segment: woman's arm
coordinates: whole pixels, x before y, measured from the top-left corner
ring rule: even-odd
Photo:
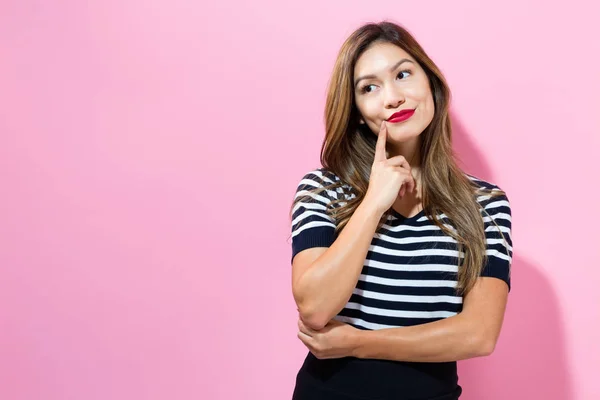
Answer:
[[[330,247],[326,248],[321,247],[304,250],[294,257],[292,271],[292,289],[301,319],[308,326],[316,330],[322,329],[345,305],[350,298],[355,287],[363,267],[365,259],[379,221],[382,215],[371,203],[363,201],[357,208],[342,231]]]
[[[508,285],[498,278],[482,277],[464,299],[462,312],[455,316],[429,323],[408,327],[393,328],[370,331],[357,331],[353,338],[354,356],[360,358],[367,358],[419,362],[445,362],[490,355],[493,351],[501,329],[508,296]]]

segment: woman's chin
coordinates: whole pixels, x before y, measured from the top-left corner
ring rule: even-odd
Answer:
[[[403,131],[393,132],[392,130],[388,130],[387,142],[390,142],[399,144],[408,143],[417,140],[421,132],[420,131],[414,132],[416,131]]]

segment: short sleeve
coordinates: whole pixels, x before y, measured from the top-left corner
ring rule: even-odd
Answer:
[[[321,191],[317,194],[311,193],[312,190],[334,183],[332,179],[328,177],[324,170],[318,169],[307,173],[302,179],[297,187],[294,201],[301,198],[295,205],[292,211],[291,233],[292,247],[292,261],[296,254],[304,250],[315,247],[328,247],[334,242],[335,236],[335,222],[331,216],[327,214],[327,210],[330,206],[331,201],[337,199],[337,193],[334,189]]]
[[[486,250],[487,260],[480,276],[493,277],[506,281],[510,292],[511,286],[510,272],[513,254],[511,232],[511,211],[509,199],[504,195],[491,197],[489,196],[481,196],[486,200],[482,201],[485,212],[483,212],[484,225],[486,240]]]

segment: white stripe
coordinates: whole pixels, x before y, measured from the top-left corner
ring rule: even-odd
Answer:
[[[311,179],[302,179],[298,185],[299,188],[302,185],[308,185],[317,188],[323,188],[324,186],[322,183],[315,181]],[[337,198],[337,192],[333,190],[329,189],[324,190],[330,197]]]
[[[441,229],[436,225],[415,226],[405,225],[392,226],[387,224],[383,224],[383,227],[389,231],[395,232],[410,231],[441,231]],[[452,231],[456,231],[455,228],[448,224],[442,224]]]
[[[423,216],[416,220],[419,222],[427,221],[428,220],[432,220],[433,222],[433,219],[426,216]],[[448,216],[444,213],[440,214],[438,214],[438,219],[448,219]]]
[[[383,247],[375,245],[371,245],[369,248],[370,251],[381,254],[396,256],[412,257],[431,256],[440,256],[459,257],[463,257],[464,253],[460,253],[456,250],[442,249],[428,249],[406,250],[398,250],[390,249]]]
[[[486,250],[486,255],[496,257],[510,262],[512,257],[510,257],[503,253],[497,250],[493,249],[490,249]]]
[[[309,191],[305,190],[301,190],[297,192],[296,193],[295,199],[306,196],[310,197],[326,205],[330,203],[330,200],[318,194],[315,194]]]
[[[399,271],[432,272],[451,272],[458,273],[458,265],[438,264],[410,264],[388,263],[367,259],[363,265],[367,266],[380,269],[395,271]]]
[[[327,226],[335,228],[335,225],[331,223],[318,221],[313,221],[304,225],[292,233],[292,238],[296,236],[300,233],[306,229],[314,227]]]
[[[387,301],[417,303],[442,303],[442,302],[458,304],[462,304],[462,297],[442,295],[433,296],[419,295],[398,295],[382,293],[354,288],[353,293],[361,296],[367,298]]]
[[[320,203],[319,203],[297,202],[292,211],[292,214],[295,214],[298,209],[302,207],[306,208],[307,209],[321,210],[326,211],[327,209],[328,208],[324,205]]]
[[[497,229],[496,225],[489,225],[485,230],[485,232],[498,232],[498,227]],[[510,228],[500,225],[499,224],[500,230],[500,231],[510,234]]]
[[[486,211],[487,210],[491,208],[496,208],[504,206],[510,208],[510,205],[508,201],[506,200],[498,200],[488,203],[485,207]]]
[[[359,280],[369,283],[373,283],[391,286],[400,287],[450,287],[454,288],[457,286],[457,282],[452,280],[410,280],[392,279],[373,276],[361,274],[359,277]]]
[[[307,218],[312,215],[314,215],[326,220],[329,222],[333,223],[333,222],[332,218],[327,215],[320,212],[309,211],[305,211],[297,217],[292,221],[292,225],[295,225],[299,222]]]
[[[499,197],[496,195],[486,194],[490,192],[490,189],[486,188],[482,188],[481,190],[485,191],[486,193],[485,195],[481,195],[477,197],[477,201],[481,202],[489,199]],[[501,190],[496,188],[492,188],[491,193],[498,193],[502,192]]]
[[[512,222],[512,220],[511,215],[510,215],[506,213],[498,213],[494,214],[490,214],[490,216],[484,216],[483,219],[484,222],[491,222],[493,218],[494,219],[504,219],[509,221]]]
[[[434,242],[457,243],[455,239],[449,236],[432,236],[414,237],[410,237],[398,238],[383,234],[380,238],[384,241],[387,242],[399,244],[407,244],[422,243],[426,242],[429,243]]]
[[[453,316],[457,314],[456,312],[444,311],[409,311],[401,310],[383,309],[367,306],[352,302],[346,304],[345,308],[358,310],[371,315],[376,315],[389,317],[408,318],[445,318]]]
[[[336,183],[330,179],[331,178],[325,176],[322,171],[316,169],[311,171],[306,175],[312,174],[316,175],[324,181],[328,182],[329,183]]]

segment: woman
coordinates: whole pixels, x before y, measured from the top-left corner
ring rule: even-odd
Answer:
[[[500,187],[460,171],[452,155],[449,112],[450,91],[440,71],[408,31],[393,23],[384,22],[360,27],[344,43],[336,61],[326,101],[326,133],[321,155],[322,168],[312,170],[301,179],[292,208],[292,291],[299,310],[298,337],[310,350],[297,376],[293,399],[457,399],[463,391],[458,381],[456,360],[491,355],[500,332],[510,285],[512,251],[510,202]]]

